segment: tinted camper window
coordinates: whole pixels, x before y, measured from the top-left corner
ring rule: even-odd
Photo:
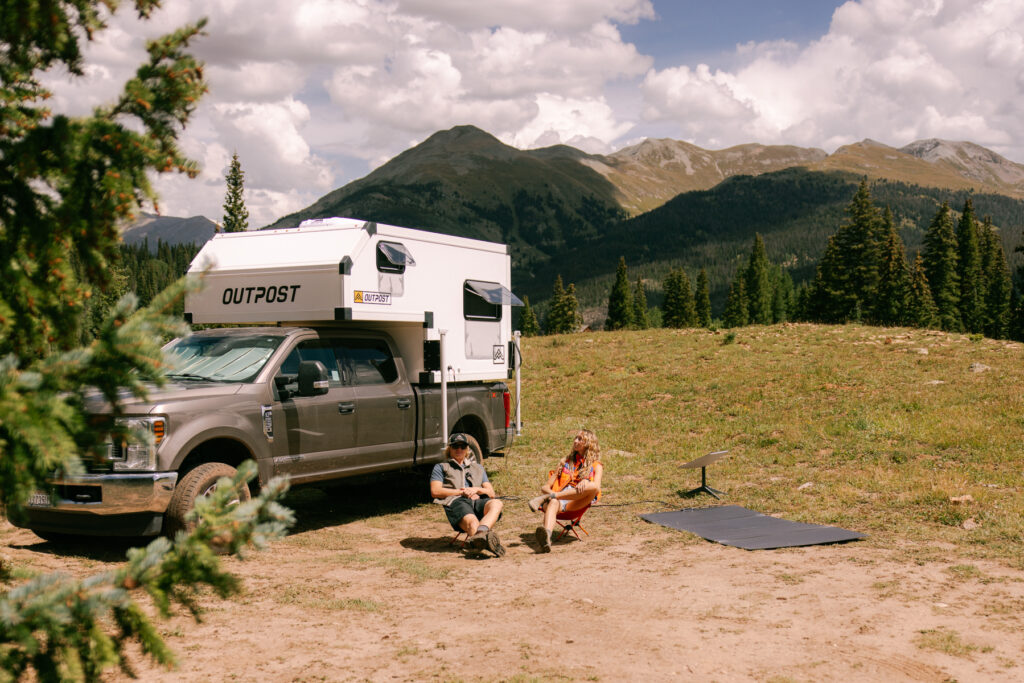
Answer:
[[[467,281],[464,285],[464,317],[468,320],[487,320],[496,321],[502,319],[502,303],[490,303],[481,293],[481,284],[493,284],[491,283],[480,283],[476,281]],[[494,282],[494,286],[500,286]]]
[[[386,242],[382,241],[377,243],[376,256],[376,263],[378,271],[384,273],[404,274],[407,266],[414,266],[415,262],[412,258],[410,253],[402,244],[394,242]]]

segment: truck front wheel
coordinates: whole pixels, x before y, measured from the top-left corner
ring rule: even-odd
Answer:
[[[204,463],[191,470],[177,483],[165,516],[164,525],[165,533],[172,538],[179,531],[189,532],[195,528],[196,524],[195,520],[185,520],[188,513],[192,511],[198,498],[210,495],[216,488],[218,480],[223,477],[232,478],[236,472],[235,468],[223,463]],[[248,486],[242,486],[237,492],[237,498],[232,502],[241,503],[250,500],[251,496]]]

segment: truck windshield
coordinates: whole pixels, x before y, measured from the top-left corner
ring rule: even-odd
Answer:
[[[163,349],[170,369],[167,374],[170,379],[190,381],[249,382],[254,379],[283,340],[283,336],[263,335],[241,336],[237,335],[213,336],[209,335],[191,335],[172,342]]]

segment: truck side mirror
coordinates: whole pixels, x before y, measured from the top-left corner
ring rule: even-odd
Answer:
[[[329,388],[328,373],[326,368],[322,362],[317,360],[306,360],[299,363],[298,374],[298,393],[302,396],[313,396],[326,394]]]

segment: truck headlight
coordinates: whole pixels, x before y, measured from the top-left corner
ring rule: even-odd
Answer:
[[[166,419],[162,417],[146,417],[144,418],[117,418],[116,424],[121,435],[128,435],[127,437],[115,436],[107,445],[107,460],[111,462],[115,471],[152,471],[156,469],[156,450],[166,435]]]

